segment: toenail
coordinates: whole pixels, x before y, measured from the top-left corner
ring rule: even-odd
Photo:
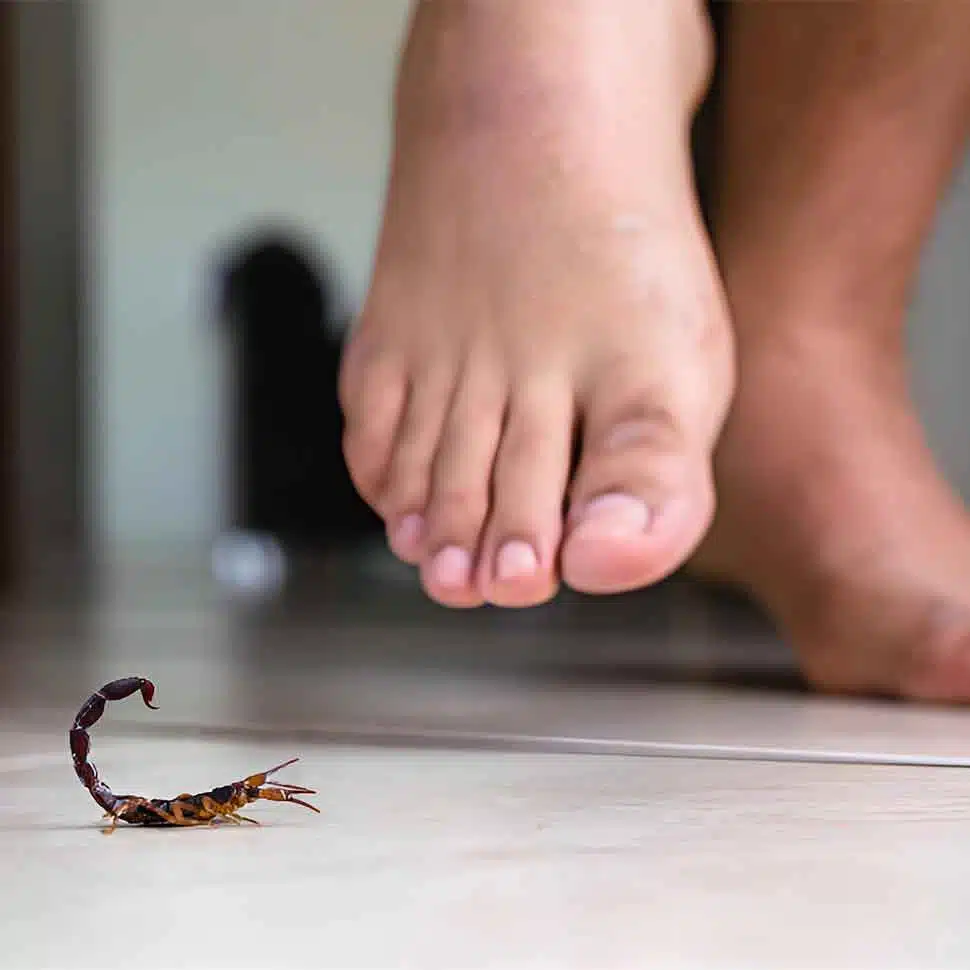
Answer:
[[[430,578],[437,585],[451,588],[464,587],[469,583],[471,572],[471,557],[467,551],[455,546],[447,546],[439,551],[432,560],[430,567]]]
[[[579,509],[571,517],[575,525],[572,535],[587,538],[622,538],[644,531],[650,520],[650,511],[643,501],[635,497],[619,493],[609,493],[595,498]]]
[[[511,540],[502,545],[498,553],[496,561],[496,580],[505,581],[523,578],[534,575],[538,568],[538,558],[532,546],[522,540]]]
[[[402,519],[393,532],[392,543],[395,549],[404,550],[412,550],[420,543],[424,530],[424,521],[422,516],[417,514],[411,514]]]

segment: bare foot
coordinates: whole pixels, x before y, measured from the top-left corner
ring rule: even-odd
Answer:
[[[711,56],[709,30],[699,3],[631,0],[458,0],[418,4],[399,79],[394,160],[371,290],[344,360],[340,394],[347,420],[346,455],[356,485],[387,523],[391,548],[406,562],[418,564],[427,594],[447,606],[531,605],[552,597],[561,578],[583,592],[608,593],[646,585],[674,571],[695,548],[714,514],[710,454],[733,386],[733,356],[723,297],[696,203],[688,146],[690,121],[707,83]]]
[[[970,519],[935,468],[907,396],[906,378],[898,353],[864,352],[844,340],[822,340],[753,350],[742,358],[743,382],[718,455],[719,514],[693,565],[698,572],[745,586],[773,614],[792,641],[808,679],[819,688],[836,691],[869,692],[939,700],[970,699]]]
[[[940,193],[961,151],[970,84],[965,44],[970,18],[966,5],[807,4],[740,4],[728,57],[718,250],[734,317],[739,351],[739,390],[717,454],[718,517],[693,566],[698,571],[745,587],[769,609],[792,641],[808,678],[820,688],[948,701],[970,701],[970,517],[936,469],[909,398],[904,329],[910,287]],[[772,94],[752,100],[752,85]]]

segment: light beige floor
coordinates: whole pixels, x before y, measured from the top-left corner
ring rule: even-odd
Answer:
[[[520,619],[487,616],[461,620],[372,589],[380,609],[356,607],[338,593],[257,612],[228,608],[193,584],[149,582],[109,596],[26,603],[0,613],[0,871],[2,886],[0,967],[735,968],[970,967],[970,934],[963,894],[970,877],[970,771],[955,766],[810,763],[849,754],[865,759],[970,759],[970,718],[958,712],[812,698],[778,674],[791,666],[782,647],[673,588],[641,601],[616,601],[615,612],[572,604]],[[92,759],[114,790],[161,796],[213,787],[299,754],[288,778],[318,789],[319,816],[293,806],[261,803],[250,812],[266,824],[259,828],[99,833],[99,809],[73,778],[65,732],[84,695],[105,680],[129,673],[154,677],[162,710],[147,713],[133,700],[113,706],[93,732]]]

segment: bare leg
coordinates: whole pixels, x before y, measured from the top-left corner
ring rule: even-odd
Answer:
[[[553,596],[561,577],[578,590],[608,593],[648,584],[675,570],[695,548],[714,514],[710,456],[733,386],[733,350],[723,297],[697,207],[689,155],[689,124],[708,82],[711,54],[709,23],[697,0],[440,0],[417,2],[397,90],[394,158],[372,285],[342,369],[341,398],[347,420],[346,455],[359,490],[386,521],[392,550],[417,566],[428,594],[449,606],[532,605]],[[578,465],[571,475],[572,449],[580,438]]]
[[[929,0],[913,3],[874,2],[810,3],[737,3],[729,24],[716,238],[739,343],[740,389],[717,456],[719,517],[696,562],[699,569],[745,586],[771,610],[792,639],[809,678],[821,688],[950,700],[970,700],[970,519],[935,467],[908,395],[903,335],[907,303],[923,244],[966,137],[970,115],[970,4]]]

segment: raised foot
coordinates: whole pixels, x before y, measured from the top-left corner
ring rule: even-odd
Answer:
[[[713,512],[710,455],[733,385],[733,352],[724,299],[695,200],[687,139],[690,118],[708,77],[709,39],[699,4],[626,3],[619,17],[614,4],[535,2],[520,4],[419,4],[399,87],[397,143],[372,285],[343,362],[340,392],[347,423],[345,453],[355,484],[387,524],[389,546],[403,561],[417,565],[427,595],[449,607],[530,606],[552,598],[561,580],[584,593],[614,593],[650,584],[677,569],[701,539]],[[537,79],[528,73],[537,63],[550,68]]]

